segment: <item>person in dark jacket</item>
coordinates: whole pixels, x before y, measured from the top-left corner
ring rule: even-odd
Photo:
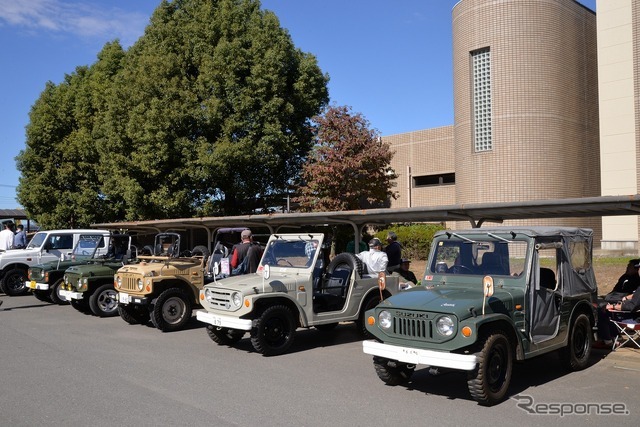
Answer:
[[[622,298],[631,294],[640,286],[640,278],[639,273],[640,259],[631,259],[627,265],[625,273],[620,277],[612,290],[604,298],[605,301],[615,303],[621,301]]]
[[[250,229],[244,229],[241,234],[241,242],[233,246],[231,253],[231,258],[230,263],[233,275],[252,273],[256,273],[261,255],[261,249],[259,245],[253,242],[253,237]]]
[[[397,240],[397,236],[395,232],[389,231],[387,234],[387,245],[384,250],[387,255],[388,261],[388,265],[387,270],[390,272],[396,271],[400,267],[402,246]]]

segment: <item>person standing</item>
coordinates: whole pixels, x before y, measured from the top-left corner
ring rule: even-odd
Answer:
[[[232,269],[232,275],[255,273],[257,270],[260,259],[261,252],[259,246],[254,243],[252,233],[250,229],[244,229],[241,234],[241,242],[233,246],[232,248],[230,264]]]
[[[373,238],[369,243],[370,250],[358,253],[356,255],[363,263],[366,267],[367,271],[364,275],[366,277],[378,277],[378,273],[386,271],[388,263],[388,258],[386,253],[382,249],[382,242],[377,238]]]
[[[402,246],[397,240],[397,236],[395,232],[389,231],[387,234],[387,245],[384,250],[387,255],[388,259],[388,266],[387,268],[390,273],[396,270],[400,267]]]
[[[3,229],[0,233],[0,250],[8,250],[12,248],[14,243],[14,234],[11,228],[11,223],[7,221],[3,223]]]
[[[13,244],[13,248],[16,249],[21,249],[25,248],[27,244],[27,240],[26,233],[24,230],[24,226],[22,224],[18,224],[20,225],[17,225],[17,231],[14,237]]]

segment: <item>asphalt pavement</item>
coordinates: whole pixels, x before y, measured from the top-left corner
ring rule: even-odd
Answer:
[[[640,350],[628,347],[612,352],[594,349],[590,367],[582,371],[568,373],[561,368],[556,354],[545,355],[515,366],[509,399],[491,408],[480,406],[469,397],[464,372],[445,372],[434,375],[420,366],[408,385],[392,387],[383,384],[375,373],[370,356],[363,354],[361,341],[354,324],[341,324],[333,332],[299,329],[290,353],[275,357],[264,357],[254,352],[247,337],[233,347],[219,346],[209,339],[203,325],[194,318],[186,330],[165,334],[149,325],[128,325],[119,318],[99,318],[77,312],[71,307],[42,303],[32,296],[10,297],[0,294],[0,405],[0,424],[8,426],[103,426],[125,425],[146,426],[456,426],[464,425],[519,426],[539,425],[586,426],[637,426],[640,413]]]

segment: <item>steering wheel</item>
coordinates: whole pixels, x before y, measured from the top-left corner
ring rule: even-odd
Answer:
[[[289,260],[282,258],[279,259],[277,259],[276,264],[276,265],[287,265],[293,267],[293,265]],[[281,263],[282,261],[282,264]],[[287,264],[284,264],[285,263]]]
[[[449,268],[448,272],[450,273],[457,274],[473,274],[473,272],[470,268],[463,265],[453,265],[453,266]]]

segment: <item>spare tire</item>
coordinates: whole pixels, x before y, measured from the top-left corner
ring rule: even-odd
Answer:
[[[191,254],[193,256],[202,256],[206,263],[206,261],[210,254],[209,250],[206,246],[202,245],[197,245],[199,246],[196,246],[192,249]]]
[[[360,259],[353,254],[348,252],[345,252],[338,255],[332,259],[327,268],[327,273],[330,274],[336,270],[345,269],[349,269],[357,272],[357,279],[361,278],[363,274],[363,265]]]

